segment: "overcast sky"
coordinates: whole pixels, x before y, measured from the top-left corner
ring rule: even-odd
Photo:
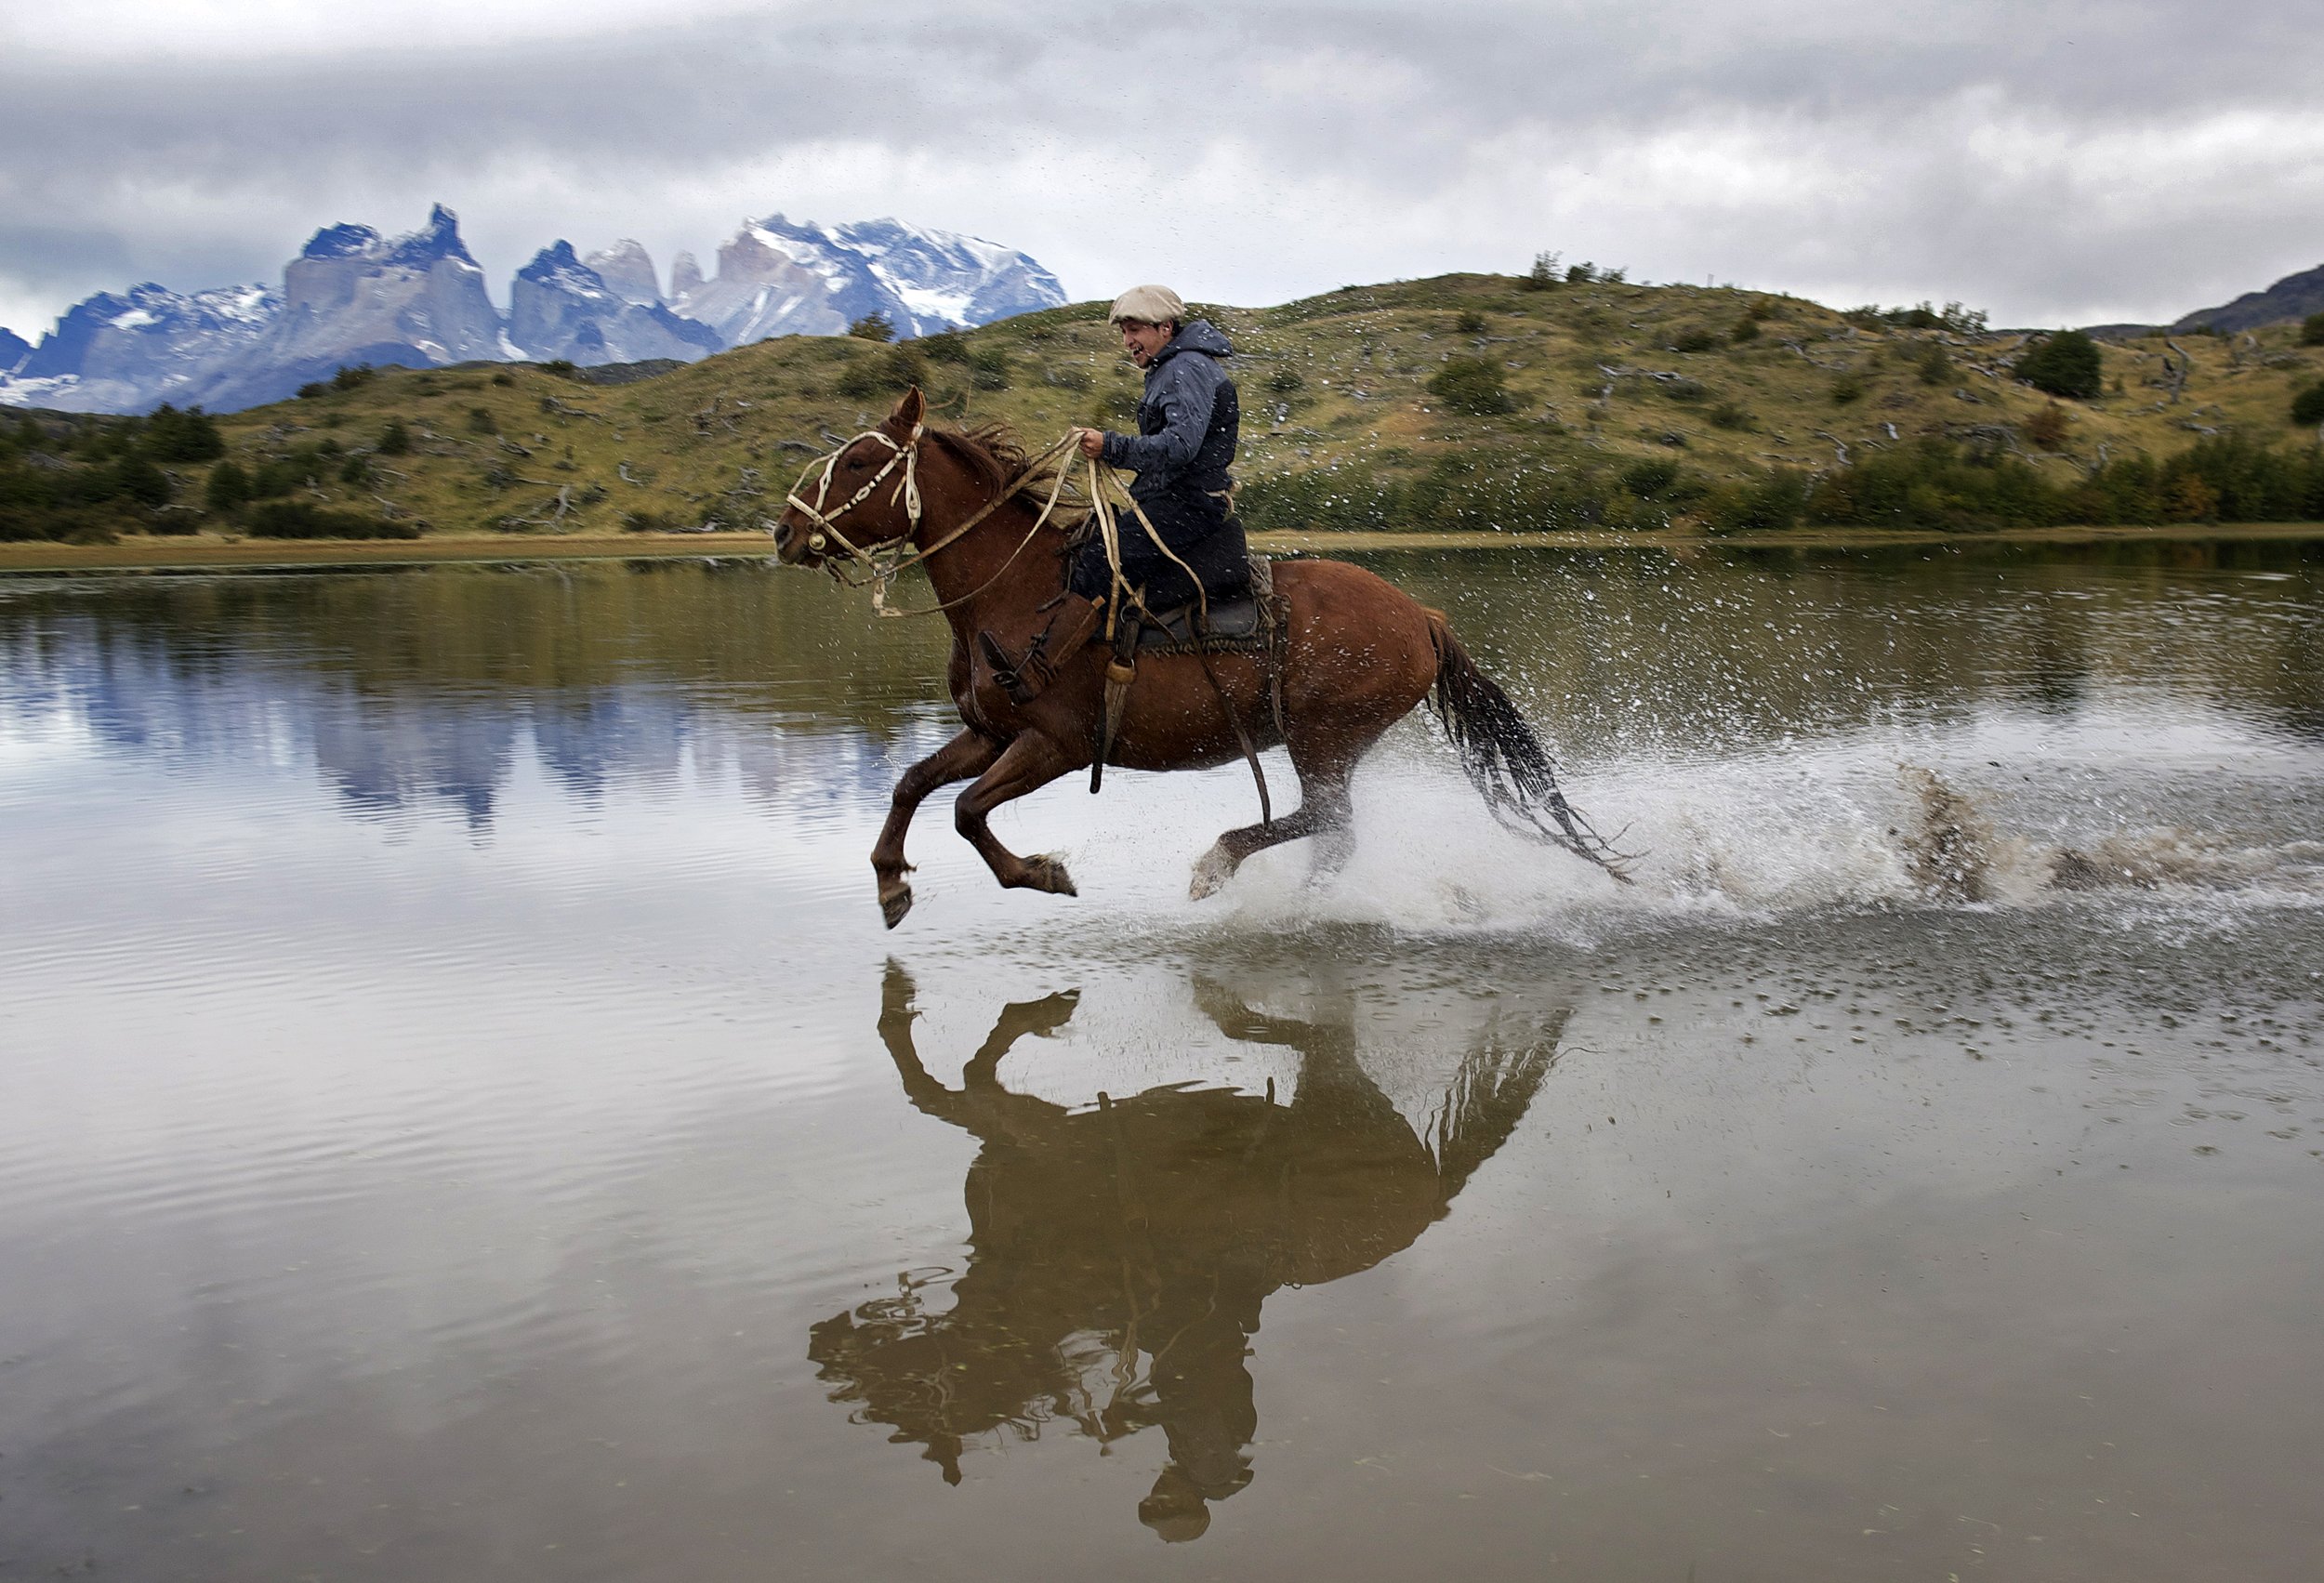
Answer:
[[[1630,268],[1633,279],[1730,282],[1845,305],[1960,298],[2006,325],[2167,319],[2324,261],[2324,45],[2316,5],[2278,0],[1690,0],[1463,5],[1457,0],[1050,8],[1010,0],[944,5],[591,0],[0,0],[0,323],[32,336],[81,297],[152,278],[178,289],[270,279],[320,225],[347,219],[407,231],[445,201],[504,302],[508,274],[560,236],[585,251],[634,235],[664,271],[680,247],[712,260],[746,216],[843,220],[890,215],[1024,248],[1085,299],[1155,279],[1196,299],[1263,305],[1344,284],[1461,270],[1521,270],[1539,249]]]

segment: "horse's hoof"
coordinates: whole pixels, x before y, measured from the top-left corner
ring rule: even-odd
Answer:
[[[912,907],[914,897],[909,883],[899,883],[891,889],[883,888],[879,893],[879,904],[886,927],[891,930],[897,927]]]
[[[1221,849],[1215,846],[1195,864],[1189,887],[1190,901],[1201,901],[1214,895],[1232,878],[1239,864]]]
[[[1044,854],[1026,860],[1024,886],[1050,893],[1077,897],[1077,890],[1063,863],[1052,855]]]

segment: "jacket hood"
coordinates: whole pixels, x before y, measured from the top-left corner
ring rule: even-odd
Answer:
[[[1155,358],[1156,365],[1182,351],[1195,351],[1216,357],[1225,357],[1233,354],[1233,348],[1221,332],[1205,319],[1195,319],[1185,323]]]

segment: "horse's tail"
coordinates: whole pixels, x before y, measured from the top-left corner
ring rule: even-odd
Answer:
[[[1548,749],[1507,694],[1481,671],[1452,633],[1444,613],[1431,610],[1428,620],[1438,666],[1431,702],[1459,756],[1464,770],[1499,824],[1522,835],[1563,848],[1604,868],[1618,880],[1630,882],[1619,853],[1568,803],[1558,785]]]

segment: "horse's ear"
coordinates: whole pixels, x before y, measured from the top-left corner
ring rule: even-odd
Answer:
[[[918,385],[914,383],[898,402],[891,416],[890,424],[907,431],[917,429],[924,423],[926,413],[925,398]]]

